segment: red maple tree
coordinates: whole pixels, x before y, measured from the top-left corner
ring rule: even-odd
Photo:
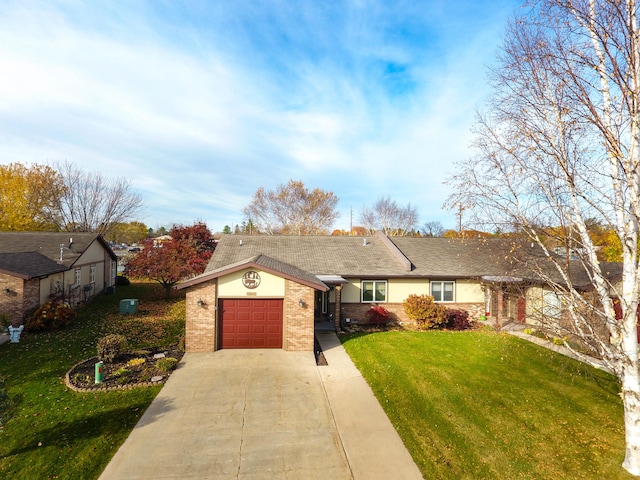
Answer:
[[[171,239],[155,246],[153,239],[146,239],[143,250],[134,257],[129,260],[125,268],[125,275],[137,278],[146,278],[160,283],[164,287],[167,298],[171,295],[172,287],[180,281],[203,273],[215,247],[215,243],[211,234],[206,226],[200,222],[191,227],[175,226],[170,233]]]

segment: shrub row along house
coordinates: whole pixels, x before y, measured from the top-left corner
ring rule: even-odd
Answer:
[[[186,348],[193,352],[214,351],[223,348],[282,348],[286,350],[313,350],[314,326],[318,320],[332,318],[336,327],[351,323],[361,323],[372,306],[383,305],[397,321],[408,322],[402,304],[410,294],[429,295],[447,307],[466,310],[474,320],[487,316],[500,322],[510,320],[522,322],[537,315],[560,316],[561,300],[522,259],[541,257],[542,252],[532,246],[503,239],[469,239],[389,237],[379,233],[370,237],[316,236],[267,236],[223,235],[204,273],[178,285],[178,289],[187,289]],[[575,268],[574,283],[588,289],[589,279],[583,269]]]
[[[29,313],[48,301],[54,299],[66,301],[73,306],[97,294],[114,288],[117,270],[117,257],[102,236],[94,233],[6,232],[0,232],[0,316],[4,314],[10,322],[20,322]]]

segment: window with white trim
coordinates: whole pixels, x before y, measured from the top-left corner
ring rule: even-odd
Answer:
[[[387,290],[387,281],[362,281],[362,303],[377,302],[386,302]]]
[[[74,286],[80,286],[81,284],[81,269],[76,269],[75,272],[75,279]]]
[[[116,261],[112,261],[111,264],[111,275],[112,281],[116,282],[115,281],[117,274],[117,263]]]
[[[96,279],[96,267],[95,265],[91,265],[90,268],[90,283],[95,283]]]
[[[544,291],[543,296],[543,301],[542,312],[544,316],[555,318],[561,318],[562,302],[560,296],[556,292],[550,291]]]
[[[455,282],[453,281],[432,281],[430,284],[430,293],[436,302],[454,302]]]

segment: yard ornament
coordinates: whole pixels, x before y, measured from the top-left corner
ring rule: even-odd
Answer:
[[[10,343],[19,343],[20,339],[21,332],[23,331],[24,327],[24,325],[17,326],[19,327],[9,326],[8,328],[10,336]]]

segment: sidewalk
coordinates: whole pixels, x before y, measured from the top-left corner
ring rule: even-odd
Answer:
[[[340,438],[354,479],[377,479],[384,480],[397,478],[405,480],[422,479],[422,475],[387,416],[368,385],[347,354],[334,332],[317,332],[317,337],[328,365],[318,367]]]
[[[585,355],[577,355],[573,352],[563,345],[557,345],[552,342],[524,332],[525,328],[533,328],[529,325],[514,322],[504,325],[501,331],[523,339],[573,359],[583,362],[608,373],[613,374],[613,372],[606,366],[602,360]]]

